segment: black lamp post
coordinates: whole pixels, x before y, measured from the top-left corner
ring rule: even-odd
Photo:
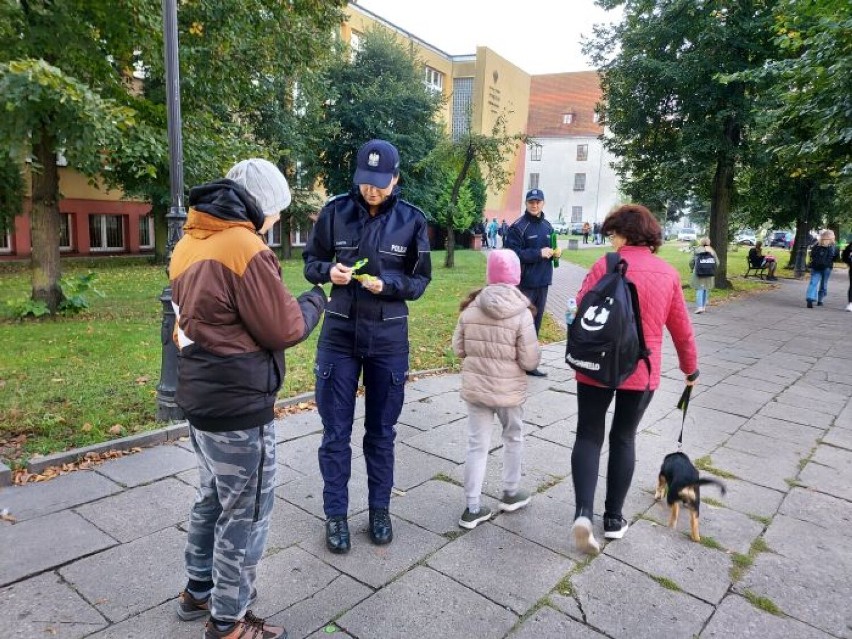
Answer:
[[[166,256],[167,271],[175,245],[180,240],[186,215],[184,207],[183,158],[181,129],[180,78],[178,61],[177,16],[176,0],[162,0],[162,9],[164,28],[165,72],[166,77],[168,141],[169,145],[171,204],[166,218],[168,231],[167,235]],[[175,402],[177,382],[177,348],[172,339],[175,320],[170,286],[166,286],[159,298],[163,306],[163,316],[161,328],[162,352],[160,381],[157,387],[157,421],[166,421],[183,419],[183,412]]]

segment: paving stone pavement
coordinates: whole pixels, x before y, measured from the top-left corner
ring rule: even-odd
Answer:
[[[675,531],[666,527],[667,513],[652,497],[661,456],[675,449],[681,416],[674,407],[683,384],[670,341],[664,345],[663,380],[637,436],[637,469],[625,509],[632,525],[623,539],[606,544],[600,556],[590,559],[572,549],[569,531],[574,507],[569,465],[577,411],[573,378],[562,362],[564,343],[545,347],[543,379],[530,379],[523,483],[536,494],[527,509],[497,516],[470,532],[456,526],[462,510],[465,415],[457,374],[411,381],[397,439],[397,490],[391,505],[396,537],[390,547],[371,546],[366,533],[366,480],[362,452],[355,446],[351,502],[352,552],[341,557],[324,550],[320,477],[314,460],[321,424],[315,411],[287,417],[277,423],[278,463],[276,498],[267,552],[259,570],[256,612],[288,627],[292,639],[332,636],[365,639],[433,638],[698,637],[852,638],[852,350],[852,314],[844,312],[845,278],[837,276],[825,307],[808,310],[804,304],[805,282],[786,280],[770,291],[711,306],[707,314],[694,316],[702,375],[686,420],[684,451],[726,475],[727,496],[707,488],[701,515],[702,544],[690,541],[684,514]],[[6,638],[202,637],[203,622],[178,622],[173,599],[184,584],[182,549],[196,474],[192,453],[178,440],[48,482],[0,490],[0,505],[19,520],[15,525],[0,521],[0,625]],[[559,320],[584,271],[565,263],[557,271],[548,308]],[[500,492],[501,440],[495,425],[483,501],[494,509]],[[597,495],[597,511],[602,510],[603,477]],[[598,516],[595,535],[604,536]]]

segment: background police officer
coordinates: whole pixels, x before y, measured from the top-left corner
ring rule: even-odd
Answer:
[[[558,248],[555,252],[551,247],[551,235],[554,231],[550,223],[546,220],[543,212],[544,202],[544,193],[539,189],[531,189],[526,195],[526,212],[510,226],[504,240],[505,248],[513,250],[518,256],[521,262],[522,272],[519,288],[536,308],[536,314],[534,319],[536,334],[539,333],[548,295],[548,289],[552,282],[553,267],[552,258],[558,256]],[[543,378],[547,374],[536,368],[527,374]]]
[[[348,525],[348,483],[351,473],[351,437],[358,381],[363,372],[366,408],[363,443],[368,479],[371,541],[380,545],[392,542],[393,532],[388,510],[393,480],[395,425],[403,404],[409,350],[406,300],[419,299],[432,277],[426,218],[421,210],[398,198],[399,158],[398,150],[386,140],[370,140],[358,150],[354,186],[350,193],[333,198],[323,207],[303,253],[305,277],[314,284],[333,283],[316,356],[316,400],[325,431],[317,456],[324,483],[323,497],[326,520],[326,545],[333,553],[346,553],[351,546]],[[366,257],[366,264],[355,272],[354,265]]]

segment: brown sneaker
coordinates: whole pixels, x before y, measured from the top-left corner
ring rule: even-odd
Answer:
[[[210,611],[209,608],[210,598],[209,594],[205,599],[195,599],[186,589],[177,596],[176,609],[178,617],[183,621],[190,621],[199,619],[208,615]]]
[[[264,619],[258,618],[248,611],[243,618],[235,623],[231,628],[222,631],[218,630],[212,621],[208,621],[205,627],[204,639],[287,639],[287,633],[284,628],[267,624]]]

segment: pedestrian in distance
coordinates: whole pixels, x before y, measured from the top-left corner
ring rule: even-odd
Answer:
[[[503,450],[503,494],[497,509],[508,512],[515,511],[530,503],[530,493],[520,489],[523,442],[523,407],[527,394],[526,371],[534,370],[539,364],[541,352],[536,334],[529,300],[517,287],[521,277],[521,267],[518,257],[512,250],[500,249],[488,254],[486,273],[487,287],[473,292],[461,305],[461,312],[453,337],[453,348],[456,355],[463,359],[461,396],[468,408],[468,438],[464,480],[466,507],[458,523],[461,527],[471,529],[490,518],[493,512],[481,503],[481,491],[484,478],[494,416],[496,414],[502,426]]]
[[[813,308],[814,301],[819,306],[823,306],[823,300],[827,294],[827,284],[833,268],[834,263],[838,258],[838,252],[835,242],[834,232],[830,230],[825,230],[820,233],[819,242],[810,249],[810,261],[809,266],[811,270],[810,280],[806,294],[806,303],[808,308]]]
[[[762,241],[757,241],[754,246],[749,250],[748,257],[748,261],[752,268],[766,268],[768,272],[767,280],[772,281],[778,280],[775,274],[777,266],[777,261],[773,255],[763,255],[763,245]]]
[[[594,245],[598,245],[602,243],[601,236],[601,230],[600,232],[601,225],[597,222],[595,222],[592,228],[593,239]]]
[[[588,244],[589,237],[591,230],[591,226],[588,221],[583,223],[582,230],[583,244]]]
[[[506,240],[508,232],[509,225],[507,223],[505,219],[501,222],[500,228],[501,246],[506,249]]]
[[[846,307],[846,311],[852,312],[852,241],[849,241],[841,254],[841,261],[847,265],[847,270],[849,278],[849,286],[847,296],[848,303]]]
[[[664,327],[670,332],[678,356],[680,369],[687,377],[687,384],[693,384],[698,375],[696,344],[678,273],[673,267],[655,255],[662,242],[660,225],[646,207],[628,203],[611,212],[602,224],[602,232],[609,237],[613,247],[628,265],[626,275],[636,286],[645,343],[650,352],[650,370],[642,364],[616,388],[605,387],[580,372],[576,372],[578,409],[577,430],[571,461],[576,507],[572,530],[575,546],[584,553],[595,554],[601,550],[593,532],[593,510],[600,458],[605,432],[605,419],[608,408],[614,397],[615,408],[609,435],[606,494],[603,522],[605,539],[621,539],[629,526],[621,511],[632,480],[635,463],[635,439],[638,426],[660,382],[661,354]],[[583,298],[607,272],[605,255],[595,263],[586,276],[577,297],[577,304],[581,304]],[[595,316],[595,321],[606,322],[602,312]]]
[[[695,290],[696,300],[696,308],[695,313],[699,314],[705,312],[709,302],[709,297],[710,291],[714,288],[715,278],[715,269],[718,258],[716,252],[711,246],[709,238],[705,237],[699,241],[699,246],[694,253],[690,260],[689,265],[692,274],[690,285]],[[705,257],[701,254],[709,254],[713,257],[712,269],[707,269],[705,264],[700,263],[701,258]]]
[[[526,212],[509,227],[506,237],[506,248],[512,250],[518,255],[521,265],[521,280],[519,288],[525,294],[536,311],[534,319],[536,334],[539,334],[553,274],[553,260],[561,255],[561,250],[551,248],[551,235],[555,232],[544,214],[544,192],[539,189],[531,189],[526,195]],[[526,373],[538,377],[544,377],[548,374],[536,368]]]
[[[175,340],[179,349],[176,401],[189,421],[191,443],[198,461],[199,485],[190,517],[185,556],[188,583],[177,599],[177,614],[184,621],[210,616],[205,628],[204,639],[232,639],[255,636],[271,639],[287,636],[283,628],[267,624],[248,610],[255,597],[256,568],[264,551],[273,504],[276,467],[273,407],[284,377],[284,350],[306,338],[319,321],[326,297],[318,286],[295,299],[283,284],[278,260],[262,239],[292,199],[285,178],[272,162],[253,158],[234,165],[225,178],[190,190],[189,209],[183,238],[177,243],[168,269],[176,318]]]
[[[398,186],[400,159],[396,146],[377,138],[364,144],[357,153],[353,190],[329,200],[322,209],[303,253],[305,277],[314,284],[333,283],[315,358],[316,400],[324,431],[317,456],[323,480],[323,507],[326,518],[326,545],[332,553],[347,553],[351,545],[348,523],[348,485],[351,473],[351,440],[359,378],[363,375],[365,402],[363,449],[368,477],[369,535],[373,544],[382,545],[392,542],[393,533],[389,507],[393,484],[395,425],[403,404],[409,354],[407,301],[420,299],[431,279],[431,265],[425,213],[400,198]]]
[[[497,248],[498,224],[496,218],[493,218],[491,222],[488,224],[487,231],[490,248],[495,249]]]

